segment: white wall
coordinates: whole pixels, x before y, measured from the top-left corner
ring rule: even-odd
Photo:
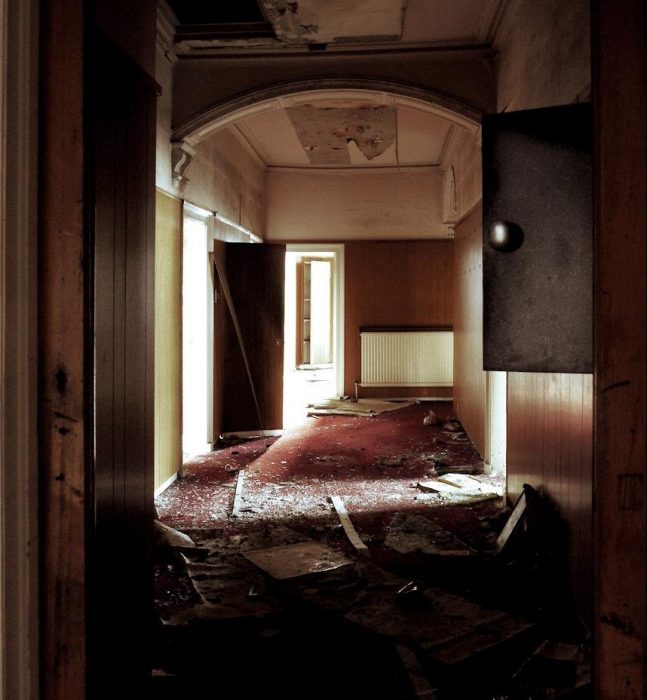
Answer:
[[[447,228],[442,223],[443,176],[441,169],[404,169],[400,172],[387,174],[375,169],[357,173],[320,170],[315,172],[295,171],[269,171],[266,178],[267,190],[266,239],[271,240],[289,240],[296,241],[321,240],[447,238]]]
[[[444,173],[444,220],[448,223],[456,223],[462,220],[478,203],[482,197],[482,165],[480,135],[470,134],[467,130],[454,127],[454,131],[452,135],[443,161]]]
[[[497,51],[497,111],[510,111],[566,104],[590,99],[590,0],[511,0],[507,3],[505,12],[495,38],[494,47]]]

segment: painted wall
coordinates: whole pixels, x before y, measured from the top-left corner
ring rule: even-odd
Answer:
[[[363,326],[450,326],[453,322],[453,241],[377,241],[349,242],[345,246],[345,394],[354,393],[354,383],[360,376],[360,342],[359,329]],[[440,390],[434,389],[434,395],[438,395]]]
[[[94,3],[96,24],[150,76],[155,76],[155,30],[156,4],[154,0],[140,0],[133,2],[126,0],[98,0]]]
[[[494,47],[497,51],[497,111],[510,111],[573,103],[590,99],[591,72],[590,39],[590,0],[540,0],[516,0],[508,2],[494,42]]]
[[[465,129],[454,127],[443,162],[444,176],[444,206],[443,213],[445,222],[453,224],[463,220],[474,208],[480,201],[482,197],[482,167],[480,134],[471,134]]]
[[[478,206],[456,227],[454,244],[454,410],[481,455],[486,459],[486,373],[483,369],[483,300],[482,277],[482,208]]]
[[[460,112],[471,110],[493,111],[495,107],[495,88],[492,55],[487,51],[449,51],[437,52],[420,50],[415,52],[391,52],[387,54],[350,53],[343,55],[309,54],[306,60],[300,55],[273,56],[271,61],[253,57],[203,57],[196,59],[182,59],[176,70],[173,104],[173,123],[175,128],[180,127],[192,118],[216,105],[222,105],[234,98],[239,99],[256,90],[298,81],[313,87],[312,80],[341,79],[376,80],[417,87],[437,92],[440,100],[447,107],[454,107]]]
[[[163,484],[177,472],[182,463],[181,432],[182,428],[182,204],[180,200],[158,191],[156,197],[155,270],[155,419],[154,461],[155,465],[155,489]]]
[[[189,179],[183,193],[185,199],[203,208],[219,213],[250,230],[257,235],[262,235],[264,220],[264,171],[262,167],[229,131],[219,131],[198,144],[190,166],[186,173]]]
[[[524,482],[543,489],[553,501],[569,526],[572,561],[572,586],[579,609],[585,618],[590,618],[592,539],[591,527],[592,431],[592,377],[587,375],[508,373],[508,453],[507,466],[509,495],[513,500],[518,496]],[[500,51],[498,58],[498,109],[508,111],[571,103],[587,97],[590,91],[589,0],[576,0],[567,3],[551,0],[539,3],[529,0],[519,0],[508,5],[494,44]]]
[[[420,169],[385,174],[379,171],[346,172],[320,171],[310,173],[303,171],[269,171],[267,177],[266,239],[271,240],[297,241],[318,240],[332,241],[360,239],[380,239],[447,238],[447,227],[442,224],[443,175],[441,169]]]

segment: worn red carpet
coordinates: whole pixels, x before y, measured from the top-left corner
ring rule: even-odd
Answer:
[[[433,507],[433,518],[456,531],[472,527],[465,513],[471,509],[451,505],[442,499],[428,499],[416,487],[417,481],[434,475],[434,464],[457,465],[481,465],[481,458],[469,440],[457,441],[442,430],[442,422],[451,416],[452,404],[439,402],[418,404],[372,417],[336,416],[313,417],[302,427],[275,438],[255,440],[194,458],[186,466],[186,476],[174,484],[158,498],[157,509],[163,523],[182,530],[214,528],[233,534],[266,527],[285,525],[304,531],[325,530],[337,518],[329,502],[329,496],[341,496],[358,530],[369,542],[388,523],[395,512],[406,510],[428,515]],[[245,473],[238,517],[231,517],[239,469]],[[442,421],[434,426],[423,425],[423,420],[431,407]],[[501,500],[474,506],[477,511],[501,507]]]

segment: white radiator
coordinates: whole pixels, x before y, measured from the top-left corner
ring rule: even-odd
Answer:
[[[451,387],[453,383],[453,331],[362,331],[361,336],[361,386],[440,387]]]

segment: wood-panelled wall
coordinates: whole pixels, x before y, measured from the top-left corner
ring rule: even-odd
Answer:
[[[180,200],[158,191],[156,195],[155,236],[155,445],[154,449],[155,469],[155,488],[161,486],[178,471],[182,462],[182,277],[182,204]]]
[[[41,684],[39,696],[45,700],[63,700],[86,697],[86,611],[87,577],[85,555],[87,548],[87,511],[93,495],[86,473],[92,450],[89,434],[91,427],[91,369],[87,354],[89,323],[87,309],[88,251],[85,222],[84,90],[84,32],[86,4],[78,0],[54,0],[40,5],[42,26],[49,28],[40,35],[39,149],[38,278],[39,425],[40,521],[40,618]]]
[[[154,475],[154,350],[155,130],[156,98],[155,85],[141,69],[110,42],[95,38],[96,61],[92,68],[92,84],[98,86],[93,96],[94,116],[94,343],[95,419],[94,498],[92,556],[93,587],[90,596],[90,697],[138,697],[134,687],[146,676],[152,640],[152,613],[153,597],[152,542]]]
[[[427,240],[423,241],[371,241],[345,243],[345,394],[353,394],[355,381],[360,378],[361,362],[359,329],[364,326],[452,326],[453,319],[453,242],[449,240]],[[434,395],[438,395],[441,390],[433,389]]]
[[[571,589],[578,609],[585,620],[590,621],[592,598],[592,479],[593,415],[592,411],[593,389],[592,374],[515,373],[508,373],[507,430],[507,466],[508,494],[513,501],[520,495],[524,482],[543,491],[551,500],[568,525],[568,545],[571,570]]]
[[[644,0],[597,0],[592,4],[594,16],[594,117],[597,122],[595,176],[596,199],[595,328],[596,373],[595,450],[595,562],[595,589],[597,593],[594,632],[594,696],[603,700],[636,700],[647,697],[647,480],[645,447],[646,425],[646,295],[647,163],[647,46],[645,39],[647,8]]]
[[[482,208],[479,204],[455,229],[454,248],[455,279],[454,316],[454,410],[480,454],[486,459],[486,427],[487,375],[483,368],[483,298],[482,275]]]

